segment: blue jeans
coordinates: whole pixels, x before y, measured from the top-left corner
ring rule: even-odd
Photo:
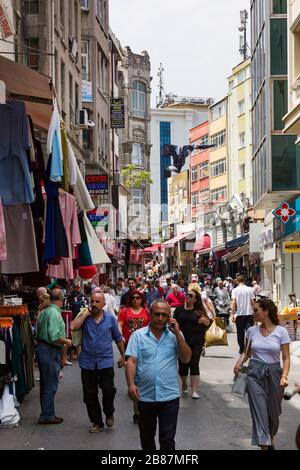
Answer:
[[[59,379],[60,364],[61,350],[58,348],[49,344],[42,342],[38,344],[36,351],[37,360],[40,374],[40,402],[41,408],[40,421],[50,421],[55,417],[54,404],[54,398],[58,387]]]
[[[175,450],[175,438],[179,408],[179,398],[165,402],[138,402],[139,416],[139,427],[142,450],[156,450],[155,439],[157,420],[159,420],[159,436],[160,450]]]

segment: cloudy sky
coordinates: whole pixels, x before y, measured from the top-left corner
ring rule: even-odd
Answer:
[[[151,61],[153,79],[152,84],[152,105],[155,105],[158,94],[158,80],[157,75],[160,62],[162,62],[164,70],[165,91],[185,96],[200,96],[220,98],[227,92],[227,83],[226,78],[230,75],[232,67],[242,61],[239,51],[239,40],[240,10],[249,9],[250,0],[110,0],[110,23],[111,27],[123,46],[129,45],[134,53],[141,53],[142,49],[148,51]]]

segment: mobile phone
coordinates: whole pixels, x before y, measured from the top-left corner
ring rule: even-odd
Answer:
[[[168,329],[171,330],[169,331],[174,330],[175,325],[173,324],[175,323],[170,323],[169,321],[168,325]]]

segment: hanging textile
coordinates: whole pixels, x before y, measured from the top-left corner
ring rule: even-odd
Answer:
[[[77,174],[77,170],[78,166],[74,153],[73,149],[69,141],[70,140],[67,140],[68,152],[68,164],[69,178],[69,182],[71,186],[75,186],[77,183],[77,178],[78,180]]]
[[[59,203],[59,191],[58,184],[51,181],[50,178],[51,165],[52,157],[50,157],[48,163],[45,178],[45,188],[47,196],[47,204],[45,221],[45,235],[44,258],[44,263],[58,263],[60,258],[64,257],[68,259],[69,255],[68,242],[64,226]]]
[[[63,174],[62,153],[62,147],[60,129],[60,117],[57,102],[55,101],[49,129],[48,133],[47,144],[47,152],[49,156],[52,155],[51,163],[50,176],[50,180],[54,182],[61,182]]]
[[[63,126],[61,129],[62,155],[63,157],[63,175],[61,187],[67,192],[69,192],[69,180],[68,159],[68,142],[66,132]]]
[[[3,205],[16,205],[28,203],[32,203],[34,200],[32,181],[26,152],[29,148],[28,133],[28,122],[24,102],[14,101],[10,103],[0,105],[0,193]]]
[[[88,191],[84,180],[78,164],[75,157],[70,141],[68,144],[69,154],[68,152],[69,160],[69,169],[70,175],[72,175],[70,184],[74,187],[74,194],[81,210],[85,210],[89,211],[94,209],[95,206],[92,200]],[[76,176],[74,175],[76,170]],[[76,184],[74,183],[76,180]]]
[[[48,265],[47,276],[55,278],[64,279],[68,281],[74,279],[73,260],[75,257],[74,245],[80,245],[81,241],[76,208],[76,198],[62,190],[59,190],[59,203],[66,235],[68,244],[69,256],[68,258],[63,258],[58,265]]]
[[[7,259],[7,252],[6,237],[5,224],[1,197],[0,198],[0,261],[3,261]]]
[[[105,264],[112,263],[105,251],[99,239],[96,234],[96,233],[87,216],[84,212],[84,224],[89,248],[93,265]]]
[[[0,273],[5,274],[19,274],[39,271],[36,243],[32,213],[28,204],[22,204],[24,205],[8,206],[3,206],[6,235],[7,255],[7,259],[0,262]]]

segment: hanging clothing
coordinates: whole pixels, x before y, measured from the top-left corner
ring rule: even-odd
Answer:
[[[50,156],[47,167],[45,181],[45,188],[47,196],[47,204],[45,220],[45,235],[44,258],[44,264],[53,263],[53,261],[63,257],[68,259],[69,253],[68,242],[64,226],[58,197],[59,193],[58,184],[51,181],[50,178],[51,165],[52,157]]]
[[[69,179],[68,160],[69,156],[68,155],[68,142],[66,132],[63,126],[61,129],[62,155],[63,157],[63,172],[62,185],[62,189],[66,191],[67,192],[69,192]]]
[[[85,212],[83,217],[84,222],[85,230],[87,237],[88,244],[90,252],[93,265],[106,264],[111,263],[111,262],[98,237]]]
[[[0,261],[3,261],[7,259],[7,253],[6,236],[5,225],[3,211],[1,197],[0,198]]]
[[[0,105],[0,193],[3,205],[16,205],[28,203],[32,203],[34,200],[32,181],[26,152],[30,147],[28,139],[28,122],[24,103],[19,101],[12,101],[11,103]]]
[[[74,194],[81,210],[85,210],[89,211],[94,209],[95,206],[91,198],[79,167],[76,160],[74,153],[71,146],[69,146],[69,163],[69,169],[72,165],[72,173],[74,179],[74,169],[76,169],[77,177],[76,185],[74,187]]]
[[[23,357],[23,346],[21,341],[20,330],[20,317],[14,317],[14,324],[12,330],[12,374],[17,375],[16,388],[16,396],[18,401],[22,402],[25,396],[28,392],[28,388],[26,382],[24,366]]]
[[[69,180],[69,184],[74,187],[77,183],[77,178],[78,180],[77,174],[77,170],[78,166],[73,149],[69,141],[70,140],[67,140],[68,152],[68,162]]]
[[[61,138],[60,129],[60,117],[58,109],[57,102],[55,101],[52,115],[48,133],[47,144],[47,152],[49,156],[52,155],[51,164],[50,176],[50,180],[54,182],[59,182],[62,180],[63,172],[63,165],[62,161],[63,159]]]
[[[68,244],[69,256],[68,258],[63,258],[58,265],[48,265],[47,276],[55,278],[68,280],[74,279],[73,260],[75,257],[74,245],[80,245],[81,241],[76,208],[76,201],[75,197],[59,189],[59,203]]]
[[[3,206],[6,235],[7,255],[7,259],[0,262],[0,273],[5,274],[20,274],[40,271],[39,269],[35,233],[31,210],[29,204],[22,204],[24,205],[10,206]]]

